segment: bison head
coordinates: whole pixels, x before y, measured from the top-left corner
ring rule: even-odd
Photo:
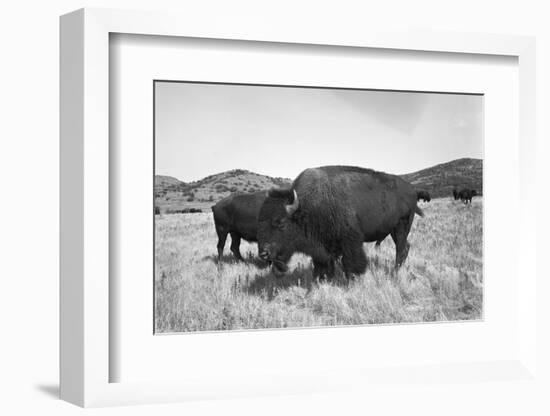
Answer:
[[[293,254],[296,250],[296,242],[298,238],[299,232],[292,220],[293,215],[299,207],[299,200],[296,191],[292,189],[271,189],[260,210],[258,220],[258,244],[259,256],[263,259],[272,262],[274,272],[280,276],[288,270],[287,264]]]

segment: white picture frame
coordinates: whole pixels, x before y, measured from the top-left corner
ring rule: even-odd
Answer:
[[[109,34],[113,33],[321,45],[340,47],[375,48],[452,53],[503,55],[517,58],[519,69],[519,181],[520,211],[517,246],[518,268],[522,274],[517,296],[518,316],[517,354],[506,360],[476,362],[464,364],[443,363],[435,370],[444,379],[478,382],[489,374],[509,380],[522,380],[536,376],[536,272],[535,250],[529,250],[525,242],[535,242],[536,218],[529,213],[535,212],[533,194],[535,163],[535,43],[533,38],[503,35],[364,31],[347,33],[279,26],[244,18],[239,22],[212,21],[208,26],[189,15],[97,9],[83,9],[61,17],[61,218],[60,393],[62,399],[85,407],[189,400],[200,398],[237,397],[270,394],[319,392],[345,389],[353,386],[411,380],[410,371],[386,368],[368,371],[336,369],[321,380],[318,374],[305,372],[283,373],[259,379],[235,381],[234,375],[222,374],[215,378],[192,378],[171,382],[111,383],[109,374],[110,362],[117,359],[109,349],[110,266],[109,251],[109,185],[110,181],[109,134]],[[413,377],[428,379],[433,376],[434,367],[420,364]]]

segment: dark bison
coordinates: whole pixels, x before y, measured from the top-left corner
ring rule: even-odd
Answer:
[[[427,191],[421,190],[417,192],[417,201],[423,200],[425,202],[430,202],[431,200],[430,194]]]
[[[218,254],[218,258],[221,258],[228,233],[231,235],[231,244],[230,249],[238,260],[243,260],[239,250],[241,239],[251,242],[257,242],[257,231],[258,215],[261,207],[266,197],[266,192],[263,191],[250,194],[233,194],[221,200],[212,207],[216,231],[218,236],[218,242],[217,246]]]
[[[472,198],[477,195],[477,194],[476,190],[473,190],[465,188],[458,192],[457,198],[466,204],[469,202],[470,203],[472,202]]]
[[[336,166],[306,169],[297,177],[289,189],[272,189],[261,208],[258,221],[258,245],[260,257],[271,262],[275,273],[279,275],[289,270],[287,264],[294,252],[302,252],[312,257],[315,277],[332,276],[334,272],[334,261],[341,258],[343,269],[347,277],[365,272],[367,263],[363,242],[381,241],[390,234],[396,246],[396,267],[400,266],[407,257],[409,246],[407,239],[415,214],[424,215],[417,205],[416,192],[412,186],[397,176],[358,167]]]
[[[459,199],[458,195],[459,193],[456,188],[451,192],[453,192],[453,196],[455,201]]]

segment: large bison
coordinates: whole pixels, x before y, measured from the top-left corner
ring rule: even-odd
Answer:
[[[260,257],[272,262],[274,272],[280,275],[288,270],[287,264],[294,252],[302,252],[312,257],[315,277],[332,276],[334,272],[334,261],[340,258],[346,277],[364,273],[368,264],[362,242],[381,241],[390,234],[396,246],[396,268],[400,266],[407,257],[409,246],[407,239],[415,214],[424,215],[417,205],[417,194],[412,186],[397,176],[358,167],[340,166],[327,166],[318,168],[307,169],[298,176],[289,189],[271,189],[261,208],[258,220],[258,245]]]
[[[472,190],[467,188],[463,188],[457,195],[457,199],[460,199],[463,203],[467,204],[469,201],[470,205],[473,197],[477,195],[477,194],[476,190]]]
[[[421,190],[417,192],[417,201],[423,200],[425,202],[430,202],[431,200],[430,194],[427,191]]]
[[[257,242],[257,231],[258,215],[261,207],[266,197],[266,192],[263,191],[250,194],[233,194],[221,200],[212,207],[216,231],[218,236],[218,242],[217,246],[218,254],[218,258],[222,257],[227,235],[231,235],[231,244],[230,249],[237,259],[243,260],[239,250],[241,239],[251,242]]]
[[[455,201],[459,199],[458,195],[459,193],[456,188],[454,190],[453,188],[453,192],[452,190],[453,196]]]

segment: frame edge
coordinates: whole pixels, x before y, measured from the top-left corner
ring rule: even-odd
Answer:
[[[60,368],[60,398],[69,402],[80,406],[84,405],[84,266],[84,134],[84,12],[82,9],[65,15],[60,18],[60,146],[59,150],[60,164],[60,222],[60,354],[59,358]]]

